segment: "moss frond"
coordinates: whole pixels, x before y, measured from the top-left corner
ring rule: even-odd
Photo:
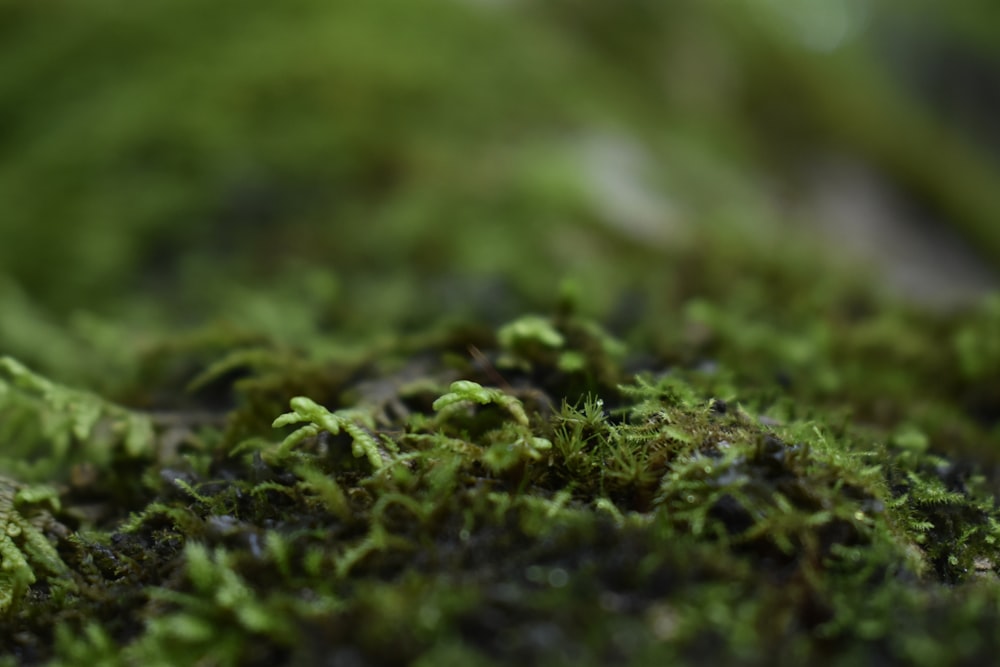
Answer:
[[[0,412],[4,417],[4,436],[11,444],[0,457],[0,466],[21,476],[43,473],[50,476],[78,461],[105,462],[116,456],[135,458],[151,455],[155,450],[154,420],[148,415],[119,406],[93,393],[68,387],[35,373],[11,357],[1,357],[0,362]],[[26,459],[34,461],[34,471],[23,463]]]
[[[44,531],[57,526],[47,510],[57,508],[58,500],[51,488],[35,486],[24,486],[0,475],[0,618],[17,611],[30,586],[42,579],[53,589],[73,590],[76,585],[69,576],[68,568]]]

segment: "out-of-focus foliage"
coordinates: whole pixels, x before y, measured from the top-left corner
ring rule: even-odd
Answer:
[[[58,322],[80,309],[132,323],[190,323],[216,315],[301,336],[317,324],[368,333],[374,324],[426,322],[441,311],[509,311],[520,298],[550,299],[553,284],[568,276],[584,284],[588,305],[607,311],[622,289],[678,278],[671,253],[751,234],[765,250],[775,243],[772,222],[789,216],[778,202],[789,179],[827,152],[846,153],[884,170],[921,203],[936,208],[994,258],[1000,254],[996,230],[995,169],[977,149],[975,138],[952,126],[919,97],[920,78],[908,89],[884,52],[896,44],[905,70],[920,54],[921,38],[943,10],[929,5],[900,24],[900,8],[857,0],[823,3],[739,2],[593,3],[343,2],[97,2],[20,3],[0,3],[0,203],[0,265],[11,282],[0,297],[54,313]],[[973,28],[956,18],[954,32],[936,36],[994,64],[992,47],[963,39]],[[28,317],[3,325],[3,342],[23,357],[30,349]]]

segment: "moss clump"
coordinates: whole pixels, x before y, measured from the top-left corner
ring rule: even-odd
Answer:
[[[231,664],[310,664],[334,655],[381,663],[461,659],[484,664],[543,660],[569,664],[645,663],[851,661],[877,653],[897,662],[939,664],[926,643],[947,647],[950,658],[980,661],[996,650],[991,633],[976,634],[998,618],[996,484],[973,457],[944,456],[934,432],[762,416],[760,397],[743,401],[727,367],[672,365],[646,357],[647,371],[626,372],[627,350],[590,321],[565,314],[502,326],[494,336],[466,329],[381,351],[384,366],[361,365],[353,374],[328,373],[327,407],[300,396],[271,429],[233,424],[191,429],[168,460],[149,454],[142,459],[144,496],[132,496],[128,519],[100,502],[111,493],[90,479],[68,480],[51,512],[61,532],[33,532],[42,551],[16,542],[3,561],[31,565],[34,579],[6,588],[3,650],[18,663],[78,664],[82,660]],[[13,501],[4,510],[16,525],[33,526]],[[135,457],[123,451],[104,466],[111,470],[129,466]],[[252,375],[233,384],[238,397],[255,393]],[[159,426],[147,452],[169,431]],[[416,363],[420,382],[404,379]],[[281,428],[298,426],[282,440]]]
[[[870,275],[829,265],[803,222],[815,208],[812,174],[840,154],[883,189],[946,219],[988,258],[1000,257],[996,164],[975,124],[943,122],[884,53],[887,44],[921,56],[921,29],[952,23],[944,47],[978,34],[968,55],[986,61],[999,42],[986,0],[976,12],[943,3],[871,3],[863,17],[822,3],[474,2],[193,1],[0,3],[0,627],[0,664],[739,664],[984,664],[997,653],[1000,460],[1000,309],[996,298],[949,315],[920,312],[880,293]]]

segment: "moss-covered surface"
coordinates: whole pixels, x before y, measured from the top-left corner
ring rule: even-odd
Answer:
[[[869,19],[870,34],[823,54],[778,29],[809,19],[776,3],[646,3],[489,3],[159,2],[0,2],[0,102],[0,171],[0,665],[513,664],[988,664],[1000,648],[1000,512],[1000,297],[943,315],[900,302],[805,234],[787,233],[771,182],[795,190],[794,174],[826,151],[841,151],[880,170],[917,203],[935,211],[997,262],[997,190],[992,155],[880,66],[879,38],[947,26],[981,60],[996,57],[986,24],[924,6],[900,28],[888,2]],[[639,186],[625,205],[591,171],[609,162]]]
[[[15,663],[117,661],[133,664],[323,664],[328,660],[593,664],[658,662],[885,661],[925,664],[992,659],[1000,605],[997,571],[997,398],[995,344],[1000,315],[994,303],[957,327],[945,323],[928,338],[898,314],[859,313],[801,373],[769,373],[780,363],[740,341],[699,307],[675,326],[696,329],[696,341],[668,349],[689,354],[686,360],[632,350],[572,311],[520,319],[498,329],[457,328],[388,344],[353,358],[316,360],[296,352],[239,347],[199,384],[234,401],[216,412],[127,413],[113,406],[92,409],[68,388],[23,381],[27,370],[6,362],[6,414],[24,414],[27,400],[41,400],[40,420],[6,436],[18,442],[49,420],[48,443],[65,431],[74,463],[60,485],[60,504],[38,509],[25,494],[36,486],[6,482],[2,502],[7,531],[3,650]],[[122,424],[151,419],[155,432],[138,451]],[[202,342],[174,354],[167,364],[186,368],[217,342]],[[940,381],[938,363],[954,368],[955,387]],[[864,366],[865,387],[854,382],[855,366]],[[946,403],[941,392],[969,400]]]

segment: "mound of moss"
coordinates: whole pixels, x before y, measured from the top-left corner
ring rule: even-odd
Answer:
[[[721,2],[524,3],[176,1],[0,2],[0,641],[0,665],[729,664],[988,664],[999,650],[1000,300],[994,296],[949,314],[923,310],[886,294],[876,271],[859,271],[797,219],[802,176],[832,152],[871,167],[916,207],[932,212],[976,245],[987,262],[1000,258],[996,159],[981,127],[950,121],[959,95],[934,96],[932,73],[889,62],[886,51],[955,52],[987,67],[996,54],[995,8],[983,0],[973,15],[928,3],[897,4]]]
[[[877,412],[909,411],[940,389],[931,385],[907,395],[934,366],[900,365],[873,397],[824,405],[862,357],[857,351],[818,373],[828,376],[812,396],[786,377],[744,382],[726,359],[741,347],[684,362],[628,346],[573,311],[523,317],[498,328],[455,327],[322,361],[257,344],[231,352],[195,380],[195,390],[229,395],[229,405],[211,411],[135,412],[47,381],[10,359],[4,360],[5,416],[22,416],[17,442],[36,431],[64,448],[48,457],[74,462],[56,488],[4,480],[3,651],[11,664],[193,664],[462,663],[654,664],[842,662],[932,664],[986,661],[998,649],[991,629],[998,620],[996,466],[998,403],[975,378],[994,376],[997,311],[995,304],[952,329],[954,364],[974,351],[978,361],[966,388],[989,405],[989,415],[940,411],[887,418]],[[871,349],[889,318],[869,312],[834,347]],[[685,325],[704,327],[687,346],[691,354],[727,331],[698,308]],[[186,367],[212,346],[205,340],[173,354],[169,365]]]

